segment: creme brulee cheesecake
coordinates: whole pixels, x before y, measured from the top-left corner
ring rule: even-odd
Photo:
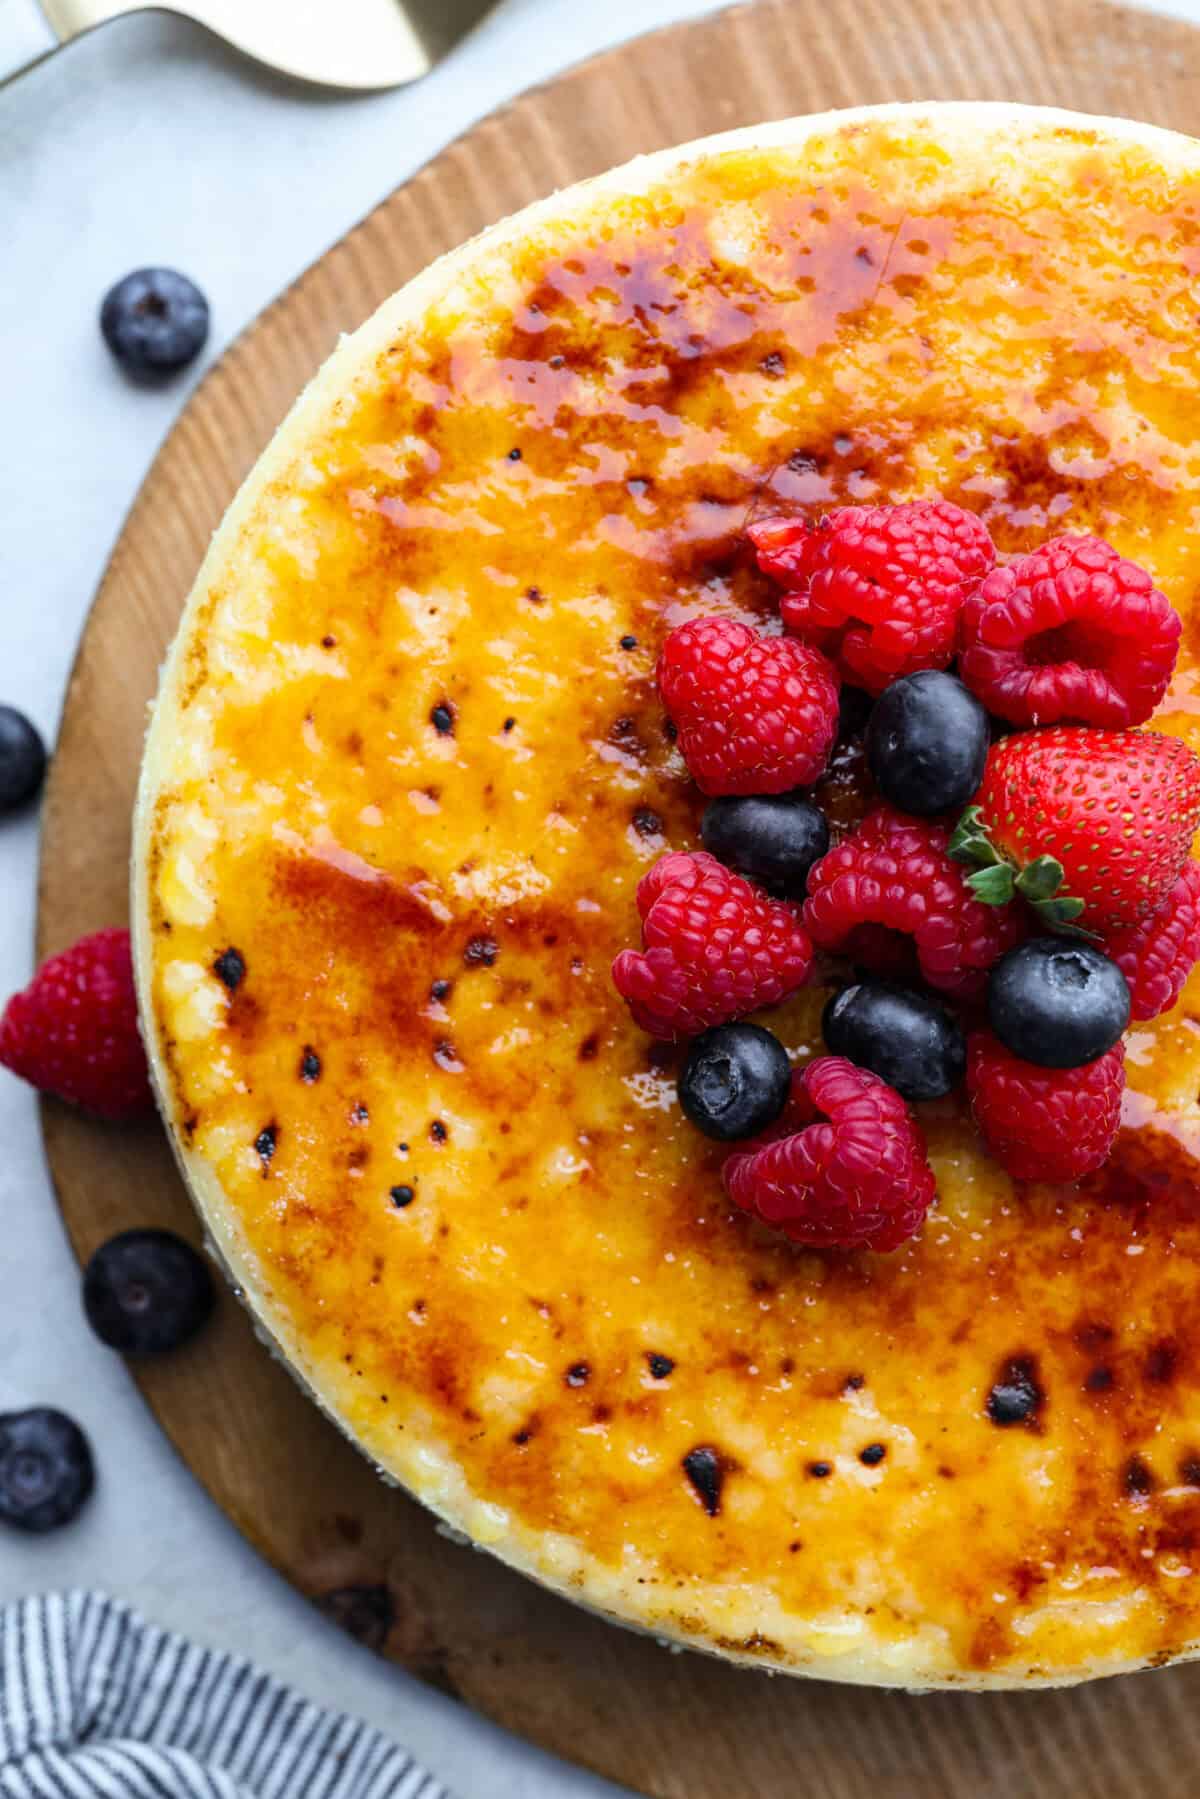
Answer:
[[[668,728],[654,673],[666,634],[697,615],[775,620],[781,603],[746,534],[756,519],[939,496],[979,516],[1004,560],[1068,531],[1095,533],[1147,570],[1184,620],[1178,664],[1152,728],[1199,747],[1200,145],[1145,126],[1011,106],[928,104],[765,125],[648,158],[535,206],[431,267],[337,348],[252,472],[212,544],[168,662],[147,745],[135,834],[135,933],[142,1016],[161,1102],[189,1185],[222,1258],[289,1366],[368,1456],[476,1543],[581,1603],[672,1640],[788,1672],[919,1687],[1063,1683],[1195,1653],[1200,1645],[1200,1344],[1194,1303],[1200,1255],[1200,983],[1126,1039],[1123,1128],[1105,1168],[1074,1187],[1014,1183],[953,1095],[918,1107],[936,1198],[920,1233],[888,1254],[824,1254],[789,1243],[728,1201],[721,1146],[692,1128],[676,1098],[681,1053],[640,1029],[611,981],[613,958],[638,942],[637,883],[665,851],[696,851],[704,801]],[[800,1066],[818,1052],[825,990],[811,983],[760,1018]],[[822,800],[835,821],[857,817],[857,769],[837,751]]]

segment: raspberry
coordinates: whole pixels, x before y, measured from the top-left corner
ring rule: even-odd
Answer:
[[[991,573],[962,609],[959,670],[963,679],[992,713],[1021,726],[1071,722],[1122,729],[1146,722],[1163,697],[1175,666],[1181,631],[1180,617],[1144,570],[1120,557],[1103,539],[1069,533],[1040,546],[1035,552]]]
[[[1068,1071],[1041,1067],[1017,1058],[990,1033],[980,1031],[969,1038],[967,1081],[974,1119],[991,1153],[1015,1180],[1069,1183],[1096,1171],[1108,1158],[1119,1126],[1124,1079],[1124,1045],[1121,1041],[1099,1059]]]
[[[959,613],[966,598],[994,565],[996,552],[984,524],[972,514],[945,500],[932,500],[888,506],[846,508],[829,513],[811,525],[798,518],[765,520],[749,529],[761,569],[789,586],[780,605],[785,628],[817,644],[833,658],[845,679],[878,694],[895,679],[922,669],[947,667],[955,653]]]
[[[1025,922],[1017,906],[991,907],[976,898],[967,884],[965,870],[948,857],[949,831],[934,822],[909,818],[880,806],[810,871],[804,921],[816,948],[843,953],[883,974],[897,973],[895,933],[912,939],[922,977],[930,985],[956,997],[973,998],[984,989],[989,968],[1022,937]]]
[[[710,616],[691,620],[669,633],[659,657],[657,676],[662,701],[679,734],[679,747],[700,790],[709,795],[778,793],[816,782],[826,766],[838,725],[838,680],[832,667],[818,651],[785,637],[765,637],[746,624],[726,617]]]
[[[1200,864],[1190,860],[1162,903],[1150,916],[1107,938],[1101,947],[1122,971],[1130,988],[1132,1020],[1141,1022],[1155,1017],[1174,1006],[1192,969],[1200,958]]]
[[[119,1121],[153,1109],[146,1057],[139,1033],[128,930],[110,929],[97,932],[43,963],[28,986],[10,999],[0,1022],[0,1063],[44,1093],[50,1093],[100,1117]]]
[[[724,1167],[725,1185],[735,1204],[803,1245],[824,1248],[895,1249],[919,1229],[937,1192],[920,1130],[900,1095],[875,1075],[840,1057],[823,1057],[794,1073],[789,1102],[779,1123],[757,1143],[728,1157]]]
[[[660,1038],[687,1037],[782,1000],[801,986],[809,974],[813,952],[797,905],[774,900],[707,854],[674,852],[660,859],[638,885],[637,904],[643,923],[644,954],[627,949],[615,957],[613,979],[639,1027]]]

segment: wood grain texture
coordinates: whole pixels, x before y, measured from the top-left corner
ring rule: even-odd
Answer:
[[[130,813],[145,716],[161,658],[208,539],[232,494],[298,391],[337,339],[437,254],[545,192],[641,152],[755,120],[885,99],[1006,98],[1133,115],[1187,131],[1200,128],[1200,37],[1189,26],[1091,0],[765,0],[653,35],[583,66],[483,122],[425,168],[308,271],[223,357],[185,409],[138,495],[101,584],[72,675],[44,816],[38,943],[43,954],[126,914]],[[149,1403],[190,1467],[259,1549],[301,1589],[394,1659],[547,1747],[662,1799],[753,1799],[802,1792],[838,1799],[979,1799],[1026,1794],[1132,1799],[1193,1793],[1200,1666],[1058,1694],[912,1697],[768,1679],[662,1649],[589,1617],[440,1534],[423,1510],[383,1485],[256,1342],[247,1315],[228,1302],[203,1340],[138,1377]],[[116,1228],[155,1222],[196,1238],[199,1229],[159,1129],[111,1131],[47,1103],[43,1117],[49,1161],[73,1244],[82,1257]]]

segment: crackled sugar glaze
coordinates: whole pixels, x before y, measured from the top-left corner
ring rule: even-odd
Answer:
[[[1199,743],[1200,179],[1166,173],[1148,150],[1043,125],[960,164],[919,123],[875,121],[828,132],[803,149],[717,153],[491,257],[401,334],[260,501],[189,627],[168,720],[159,719],[149,895],[155,1016],[181,1144],[217,1175],[273,1331],[371,1454],[508,1554],[638,1623],[783,1664],[873,1656],[877,1679],[1062,1675],[1175,1652],[1200,1637],[1200,982],[1170,1017],[1133,1034],[1126,1125],[1110,1169],[1085,1191],[1013,1190],[950,1102],[922,1108],[941,1198],[920,1241],[888,1259],[797,1254],[729,1213],[711,1148],[679,1118],[674,1056],[633,1029],[608,979],[615,950],[635,940],[634,885],[659,853],[696,844],[700,801],[666,735],[651,676],[663,632],[698,610],[769,618],[774,600],[745,549],[744,524],[756,510],[944,494],[982,513],[1006,554],[1070,527],[1097,531],[1149,567],[1188,620],[1180,670],[1157,725]],[[818,993],[770,1018],[798,1057],[817,1046]]]

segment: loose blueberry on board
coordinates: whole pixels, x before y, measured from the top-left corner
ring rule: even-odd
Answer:
[[[1042,1067],[1070,1069],[1095,1061],[1116,1044],[1129,1024],[1131,1005],[1128,983],[1116,964],[1094,946],[1062,937],[1036,938],[1009,952],[995,967],[988,987],[988,1018],[997,1036],[1013,1055]]]
[[[94,1464],[88,1440],[77,1424],[60,1410],[41,1407],[0,1415],[0,1521],[29,1533],[46,1533],[72,1521],[93,1491],[95,1480]]]
[[[209,329],[209,306],[201,290],[187,277],[170,269],[142,268],[126,276],[109,290],[103,301],[100,314],[100,331],[113,354],[129,374],[145,381],[169,376],[193,360],[205,343]]]
[[[691,1044],[679,1080],[679,1099],[685,1115],[706,1135],[720,1141],[734,1141],[759,1134],[780,1116],[790,1089],[790,1066],[784,1046],[766,1029],[747,1023],[732,1023],[708,1030]]]
[[[25,715],[10,706],[0,704],[0,814],[7,814],[25,805],[34,798],[40,789],[45,775],[47,759],[44,743],[37,729]]]
[[[206,1322],[216,1301],[213,1283],[206,1263],[191,1246],[170,1232],[156,1229],[134,1229],[117,1235],[96,1249],[83,1275],[83,1303],[88,1322],[101,1341],[124,1354],[156,1354],[174,1349],[192,1337]]]
[[[960,810],[972,798],[983,778],[990,738],[988,718],[982,705],[955,676],[936,670],[922,670],[892,683],[877,700],[867,728],[867,756],[872,775],[880,794],[899,810],[919,817]]]
[[[909,1101],[936,1099],[948,1093],[964,1079],[966,1065],[966,1047],[963,1033],[955,1017],[933,997],[876,981],[862,981],[841,990],[826,1004],[821,1025],[828,1050],[872,1071]]]
[[[701,820],[701,838],[706,850],[744,876],[757,882],[773,895],[800,899],[804,897],[809,870],[829,849],[829,829],[822,812],[801,794],[794,792],[778,795],[720,797],[708,805]]]

